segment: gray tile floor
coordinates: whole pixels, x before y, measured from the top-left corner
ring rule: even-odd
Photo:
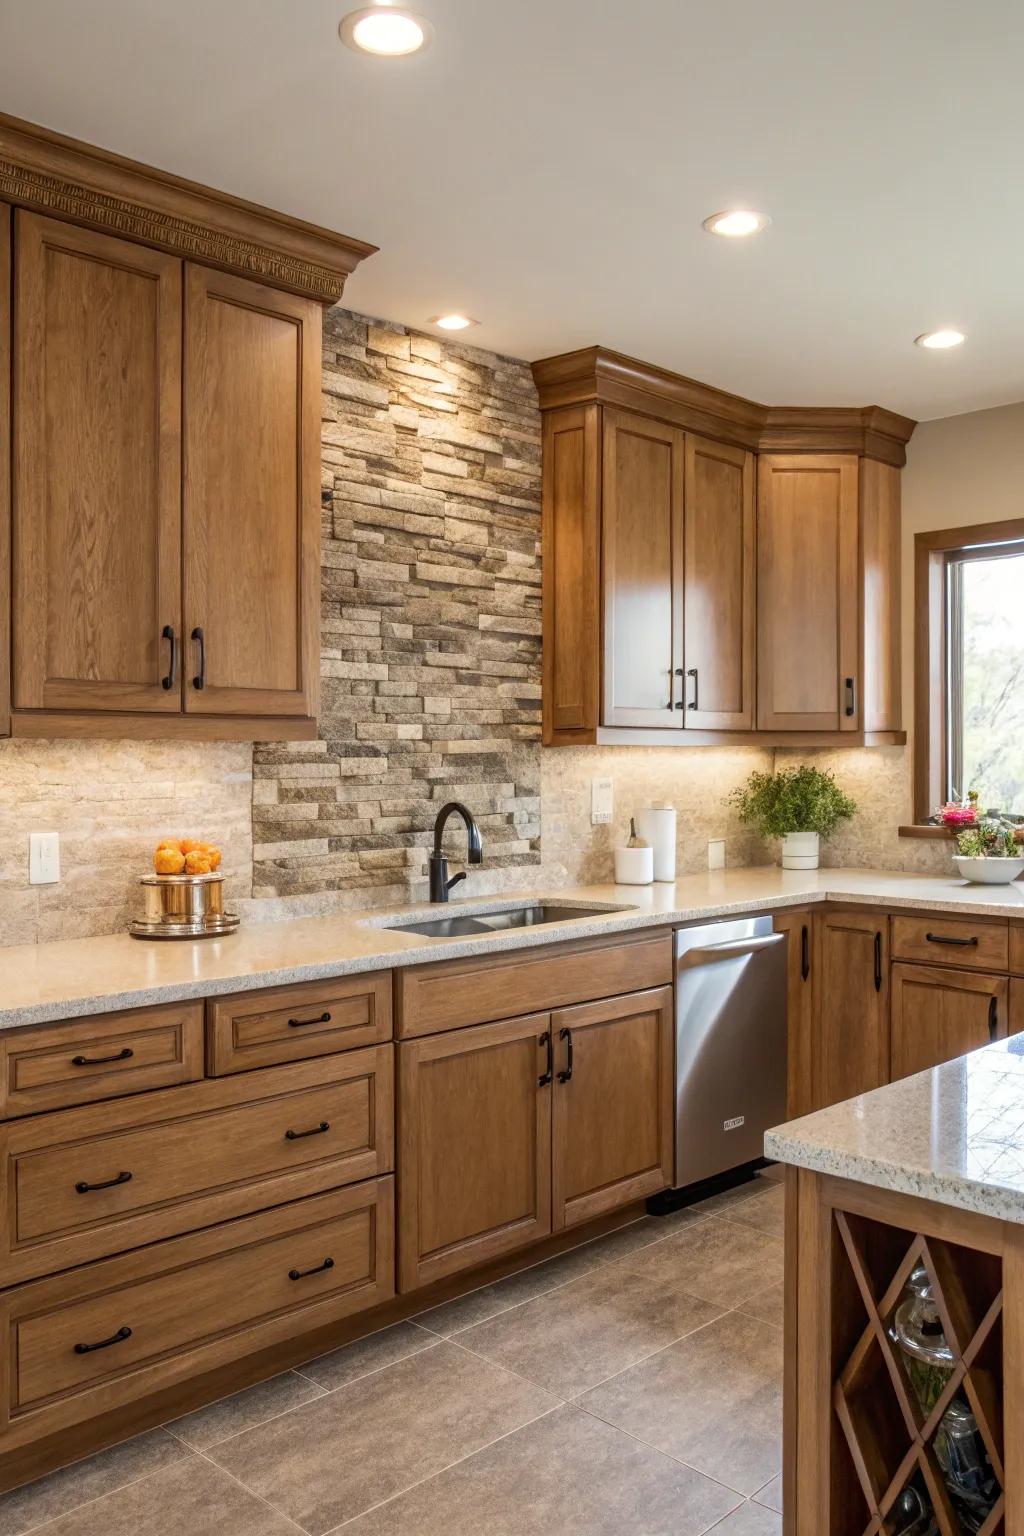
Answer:
[[[782,1189],[770,1175],[668,1219],[648,1218],[429,1311],[0,1498],[0,1536],[43,1530],[50,1536],[322,1536],[345,1528],[349,1536],[694,1536],[780,1536]]]

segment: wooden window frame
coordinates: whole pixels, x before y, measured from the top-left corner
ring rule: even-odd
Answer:
[[[979,559],[991,554],[993,546],[1019,544],[1024,553],[1024,518],[917,533],[915,537],[914,692],[913,800],[915,826],[900,830],[910,835],[948,836],[947,829],[928,825],[930,815],[944,799],[947,754],[945,694],[948,666],[946,639],[947,572],[952,558]]]

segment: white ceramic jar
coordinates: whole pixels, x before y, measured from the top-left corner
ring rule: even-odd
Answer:
[[[654,850],[651,846],[628,847],[618,847],[614,851],[615,883],[621,885],[643,885],[652,883],[654,878]]]
[[[819,868],[820,846],[819,834],[815,832],[794,832],[782,837],[782,865],[783,869],[812,870]]]
[[[653,880],[669,882],[674,881],[676,872],[676,809],[670,805],[662,803],[642,808],[636,816],[636,825],[639,836],[650,845],[653,851]]]

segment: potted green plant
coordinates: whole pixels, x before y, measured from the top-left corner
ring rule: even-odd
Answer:
[[[782,840],[782,867],[792,869],[816,869],[819,863],[820,838],[829,836],[856,812],[856,804],[839,786],[831,773],[804,765],[774,773],[756,772],[728,797],[738,808],[740,820],[763,836]]]

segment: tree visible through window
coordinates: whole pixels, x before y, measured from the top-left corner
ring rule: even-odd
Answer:
[[[948,797],[958,799],[977,789],[982,810],[997,809],[1005,813],[1024,814],[1024,542],[950,551],[946,558],[946,776]]]

